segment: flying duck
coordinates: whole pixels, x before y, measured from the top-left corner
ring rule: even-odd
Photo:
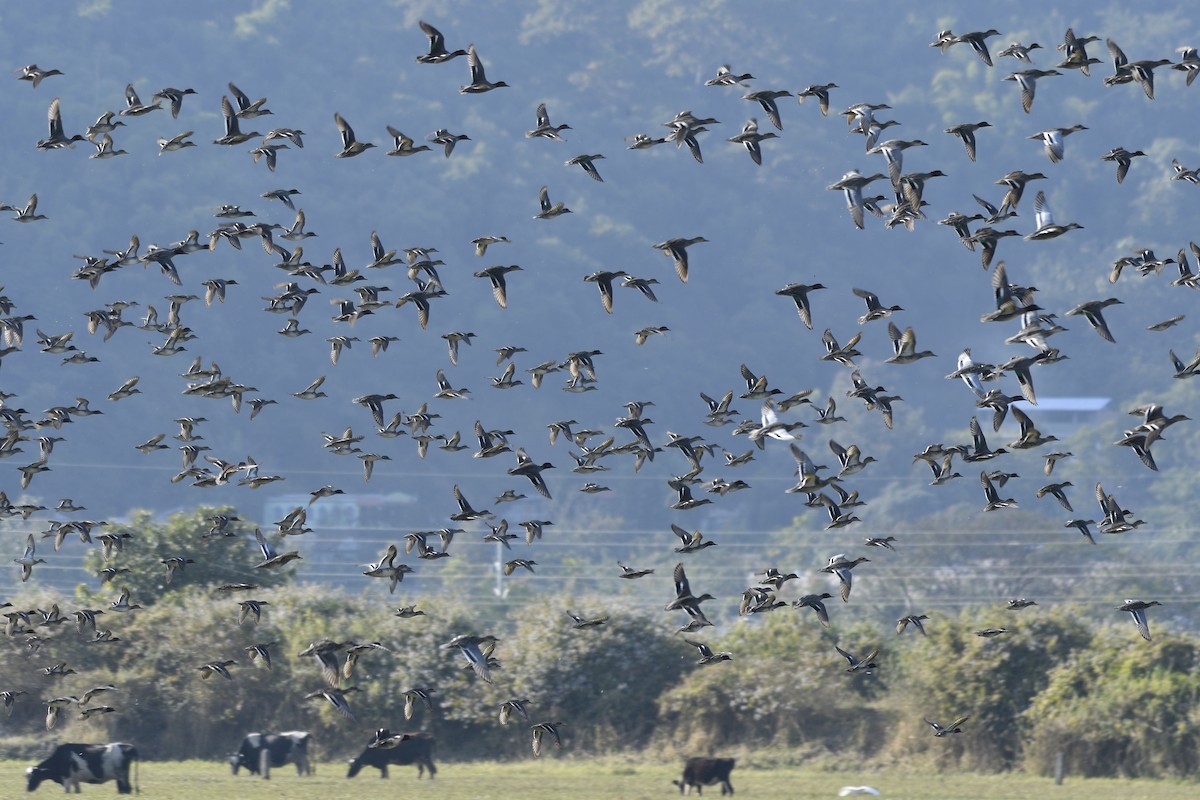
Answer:
[[[851,591],[852,581],[852,569],[862,563],[870,561],[865,557],[861,557],[851,560],[847,559],[845,554],[837,554],[828,558],[828,564],[818,571],[834,574],[839,580],[841,598],[847,603]]]
[[[845,672],[852,673],[862,672],[865,674],[871,674],[871,670],[878,668],[878,666],[873,660],[879,655],[879,648],[874,649],[864,656],[860,658],[845,650],[835,645],[835,649],[842,657],[846,659],[849,665]]]
[[[1089,129],[1079,123],[1066,128],[1054,128],[1041,131],[1031,135],[1026,138],[1043,141],[1044,151],[1052,163],[1057,163],[1064,158],[1065,138],[1072,133]]]
[[[928,616],[923,614],[912,614],[901,618],[897,621],[896,630],[897,635],[902,634],[910,624],[923,635],[927,635],[923,623],[924,620],[928,619]]]
[[[386,153],[386,155],[403,157],[413,155],[419,152],[431,150],[428,145],[414,146],[414,140],[391,126],[387,126],[388,133],[393,137],[394,143],[393,148]]]
[[[805,98],[810,97],[817,97],[819,108],[823,116],[827,116],[829,107],[829,90],[835,88],[839,88],[837,84],[833,83],[821,84],[811,85],[796,93],[798,104],[803,104]]]
[[[302,558],[298,551],[290,551],[283,553],[278,553],[275,549],[265,538],[260,529],[256,527],[255,534],[263,559],[260,563],[256,564],[254,568],[265,568],[269,569],[281,567],[294,560]]]
[[[532,217],[535,219],[550,219],[568,213],[572,213],[570,209],[566,207],[564,203],[560,202],[552,205],[549,198],[548,187],[543,185],[539,191],[539,200],[540,212]]]
[[[244,133],[240,129],[238,118],[228,97],[223,95],[221,106],[225,131],[224,135],[213,141],[214,144],[225,145],[238,145],[261,135],[258,131],[253,131]]]
[[[707,644],[685,638],[684,641],[697,649],[701,656],[696,663],[702,666],[732,660],[732,653],[727,651],[721,652],[714,652]]]
[[[417,56],[416,61],[423,64],[434,64],[443,63],[457,57],[469,54],[464,50],[460,49],[453,51],[447,51],[443,34],[437,29],[423,20],[419,20],[419,26],[428,38],[428,52]]]
[[[691,246],[698,243],[706,243],[708,240],[702,236],[688,238],[684,237],[669,239],[651,246],[673,259],[677,275],[684,284],[688,281],[689,263],[687,249]]]
[[[342,150],[334,157],[344,158],[357,156],[376,145],[372,143],[357,142],[354,131],[339,113],[335,111],[334,120],[342,139]]]
[[[1162,605],[1159,601],[1144,601],[1133,599],[1126,599],[1124,603],[1116,608],[1118,610],[1130,613],[1140,635],[1147,641],[1151,640],[1146,612],[1150,607]]]
[[[754,79],[753,75],[749,73],[739,74],[733,72],[729,63],[719,67],[714,78],[706,80],[705,86],[730,86],[737,85],[746,86],[745,82]]]
[[[535,756],[539,756],[541,752],[543,739],[552,735],[557,749],[562,749],[561,737],[559,729],[563,724],[562,722],[543,722],[532,726],[532,749]]]
[[[1030,113],[1034,101],[1037,80],[1045,77],[1058,76],[1062,74],[1056,70],[1043,70],[1032,68],[1012,73],[1004,78],[1004,80],[1012,80],[1020,86],[1022,110],[1026,113]]]
[[[493,644],[499,641],[496,637],[489,635],[482,636],[466,635],[456,635],[452,640],[441,647],[446,648],[458,648],[478,677],[488,683],[492,683],[492,679],[487,661],[481,649],[481,645]]]
[[[956,136],[963,142],[967,155],[973,163],[976,159],[976,139],[975,134],[978,129],[988,127],[992,127],[991,123],[986,121],[981,121],[977,123],[962,123],[945,129],[945,133]]]
[[[471,83],[459,88],[461,94],[481,94],[497,88],[508,87],[509,85],[503,81],[493,82],[487,80],[482,62],[478,56],[475,46],[471,44],[468,48],[467,53],[471,76]]]
[[[970,718],[968,717],[962,717],[955,720],[948,725],[943,725],[937,722],[924,718],[925,723],[933,729],[935,737],[942,737],[955,734],[962,733],[961,725]]]
[[[443,128],[439,128],[429,137],[429,141],[443,145],[445,158],[449,158],[456,145],[459,141],[470,140],[469,136],[465,134],[454,134]]]
[[[556,126],[551,124],[545,103],[539,103],[535,113],[536,123],[534,129],[525,133],[526,138],[544,138],[559,141],[566,141],[560,134],[562,130],[572,129],[569,124],[561,124]]]
[[[125,95],[127,106],[118,113],[122,116],[140,116],[161,108],[161,102],[156,102],[149,105],[142,103],[132,83],[125,87]]]
[[[28,64],[16,70],[18,80],[26,81],[30,82],[32,88],[37,88],[42,80],[48,77],[63,75],[64,73],[56,68],[48,69],[41,69],[35,64]]]
[[[1073,222],[1065,225],[1055,224],[1043,191],[1039,191],[1035,197],[1035,218],[1036,230],[1024,238],[1033,241],[1042,241],[1059,237],[1073,229],[1082,229],[1083,226]]]
[[[773,131],[763,134],[759,133],[756,119],[751,119],[744,125],[742,131],[738,134],[727,139],[731,142],[742,144],[755,164],[761,166],[762,158],[760,142],[765,139],[778,137]]]
[[[832,595],[828,593],[822,593],[818,594],[807,594],[792,602],[794,608],[799,609],[807,607],[813,609],[817,618],[821,625],[827,628],[830,627],[830,623],[827,609],[823,601],[827,599],[831,599]]]
[[[1122,147],[1115,147],[1107,153],[1101,156],[1102,160],[1113,162],[1117,164],[1116,180],[1118,184],[1121,184],[1127,174],[1133,158],[1147,155],[1142,150],[1129,151]]]
[[[587,175],[599,182],[604,182],[595,165],[594,161],[605,158],[602,154],[594,154],[592,155],[582,154],[572,158],[564,164],[568,166],[577,165],[581,167]]]

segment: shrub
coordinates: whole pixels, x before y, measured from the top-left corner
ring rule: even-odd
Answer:
[[[878,717],[866,708],[862,695],[868,685],[879,685],[883,670],[870,674],[845,675],[845,663],[833,648],[833,635],[809,619],[787,608],[741,621],[730,634],[718,641],[696,635],[716,649],[732,651],[734,661],[690,668],[682,681],[659,698],[660,725],[656,738],[665,746],[685,755],[709,754],[735,745],[799,747],[816,743],[832,751],[851,750],[859,754],[869,751],[877,735],[871,730]],[[680,641],[675,648],[687,662],[695,661],[695,651]],[[846,641],[862,638],[851,633]]]
[[[1036,698],[1025,717],[1031,733],[1024,758],[1026,769],[1041,774],[1052,773],[1057,752],[1064,754],[1067,771],[1086,776],[1158,777],[1194,775],[1200,765],[1200,648],[1194,640],[1162,636],[1149,643],[1132,637],[1126,627],[1098,634],[1091,645],[1051,671],[1047,687]]]
[[[500,703],[513,697],[529,697],[531,722],[564,721],[564,734],[570,738],[572,750],[597,752],[643,747],[659,721],[654,704],[660,694],[679,679],[684,670],[677,643],[663,627],[652,623],[643,610],[590,598],[564,600],[572,610],[584,617],[610,617],[603,626],[577,629],[563,608],[528,605],[515,615],[516,628],[509,641],[502,642],[504,668],[495,685],[484,692],[490,714],[498,711]],[[520,749],[529,747],[525,737],[520,737]]]
[[[898,759],[910,759],[915,751],[930,753],[938,769],[960,767],[988,771],[1012,768],[1019,760],[1027,726],[1026,709],[1047,684],[1050,671],[1090,643],[1089,629],[1066,608],[1052,612],[1031,609],[1019,613],[977,611],[927,626],[930,635],[901,650],[900,667],[905,693],[898,706],[905,716],[892,741],[892,754]],[[962,716],[970,716],[969,728],[989,734],[934,738],[922,718],[946,722]],[[974,631],[988,627],[1007,627],[1008,633],[990,638],[977,636]],[[996,617],[1002,613],[1008,616],[998,622]]]

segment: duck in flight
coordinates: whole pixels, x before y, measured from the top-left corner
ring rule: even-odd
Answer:
[[[344,158],[357,156],[369,149],[375,147],[373,143],[357,141],[353,130],[340,114],[335,111],[334,120],[342,139],[342,150],[334,157]]]
[[[503,81],[492,82],[487,80],[483,65],[473,44],[470,44],[467,53],[471,76],[471,83],[460,88],[460,94],[482,94],[497,88],[509,87],[507,83]]]
[[[436,28],[423,20],[419,20],[419,26],[428,39],[428,51],[416,57],[416,62],[424,64],[436,64],[443,63],[459,56],[468,55],[466,50],[459,49],[452,51],[446,50],[444,35]]]

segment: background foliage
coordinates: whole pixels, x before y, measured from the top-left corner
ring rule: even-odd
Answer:
[[[480,628],[478,614],[454,597],[421,598],[422,616],[400,620],[392,609],[413,599],[398,595],[389,603],[370,587],[360,596],[287,580],[253,594],[265,602],[262,622],[238,624],[237,597],[196,582],[174,584],[139,611],[98,617],[121,641],[91,645],[70,621],[8,638],[0,652],[0,672],[18,696],[11,718],[0,719],[0,755],[29,759],[62,739],[131,740],[151,759],[223,758],[249,730],[311,730],[322,758],[354,755],[377,727],[429,731],[437,735],[439,759],[512,758],[527,754],[530,723],[515,718],[507,728],[497,722],[500,703],[523,698],[533,721],[565,721],[563,735],[570,752],[598,755],[647,750],[675,754],[755,752],[766,761],[854,765],[925,764],[929,769],[994,771],[1018,768],[1050,775],[1057,752],[1065,753],[1069,772],[1093,776],[1194,776],[1197,772],[1200,641],[1156,620],[1154,642],[1143,642],[1130,625],[1092,624],[1071,609],[972,612],[926,620],[927,637],[910,630],[898,638],[881,640],[875,627],[852,622],[822,629],[808,610],[785,608],[738,621],[723,635],[689,634],[735,656],[732,662],[699,668],[695,650],[661,623],[608,598],[582,596],[515,605]],[[322,636],[341,642],[380,642],[385,648],[364,655],[351,682],[363,693],[348,695],[358,721],[344,720],[323,700],[298,699],[324,686],[317,663],[297,653]],[[69,708],[51,733],[43,729],[44,701],[110,683],[120,688],[92,702],[113,705],[118,712],[84,720]],[[478,680],[455,649],[441,647],[458,633],[498,635],[493,685]],[[879,670],[849,676],[834,644],[859,655],[880,646]],[[30,591],[16,605],[28,610],[72,607],[80,600]],[[968,715],[963,735],[935,739],[922,718],[945,722]],[[404,692],[417,687],[432,694],[432,713],[418,703],[412,721],[403,720]],[[201,679],[200,664],[233,658],[233,680]],[[258,642],[271,644],[272,668],[248,661],[242,649]],[[206,511],[178,518],[161,530],[201,532]],[[599,628],[575,630],[565,611],[610,618]],[[40,669],[62,660],[77,672],[62,678],[46,678]],[[973,635],[999,618],[1010,631],[993,639]],[[1015,731],[1012,736],[991,736],[991,730]]]

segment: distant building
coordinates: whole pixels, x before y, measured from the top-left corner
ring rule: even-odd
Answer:
[[[1023,400],[1011,404],[1030,416],[1043,434],[1058,436],[1061,441],[1070,438],[1083,426],[1099,424],[1110,412],[1111,397],[1068,397],[1040,397],[1036,406]]]
[[[411,507],[418,501],[415,496],[400,491],[387,494],[340,494],[322,498],[308,506],[311,497],[306,494],[290,494],[278,495],[268,498],[264,505],[263,518],[265,523],[269,524],[281,519],[296,507],[306,507],[308,512],[307,525],[317,530],[326,529],[349,529],[395,527],[403,525],[405,516],[411,514]]]
[[[401,491],[385,494],[340,494],[321,498],[309,505],[309,494],[282,494],[267,498],[263,508],[263,524],[270,526],[298,507],[307,508],[305,527],[313,529],[311,533],[289,538],[285,549],[298,549],[306,563],[320,570],[324,580],[351,590],[361,589],[361,565],[377,561],[389,544],[395,544],[403,550],[405,534],[429,526],[431,521],[415,516],[420,513],[416,496]]]

